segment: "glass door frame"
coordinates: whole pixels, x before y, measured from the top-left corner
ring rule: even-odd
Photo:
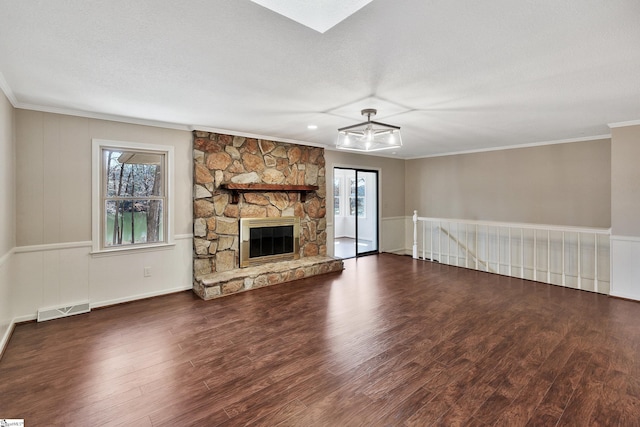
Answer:
[[[353,166],[341,166],[333,165],[333,177],[335,180],[335,170],[337,169],[349,171],[353,171],[355,173],[356,191],[355,204],[356,202],[355,214],[353,218],[355,229],[355,244],[356,244],[354,257],[366,256],[380,253],[380,170],[374,169],[369,169]],[[357,216],[358,209],[357,186],[359,172],[360,173],[372,173],[375,177],[375,181],[373,185],[375,189],[375,205],[374,209],[375,215],[375,222],[374,226],[375,234],[374,249],[366,252],[359,252],[358,247],[359,234],[358,215]],[[335,240],[335,212],[332,210],[334,217],[334,242]]]

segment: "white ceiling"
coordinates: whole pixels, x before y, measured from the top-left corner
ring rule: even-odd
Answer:
[[[394,156],[406,158],[584,138],[609,134],[608,123],[640,120],[640,0],[486,0],[374,0],[322,33],[248,0],[193,0],[186,2],[163,0],[58,1],[0,0],[0,85],[16,107],[160,124],[192,129],[215,129],[333,147],[337,128],[361,122],[360,109],[379,108],[376,120],[402,126],[404,145]],[[315,130],[306,129],[311,123],[319,127]]]

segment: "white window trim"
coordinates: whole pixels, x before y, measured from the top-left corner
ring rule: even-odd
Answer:
[[[137,251],[148,249],[156,249],[175,245],[174,240],[174,202],[173,198],[174,190],[174,147],[167,145],[147,144],[143,143],[97,139],[92,139],[92,254],[102,254],[118,252]],[[101,243],[102,238],[101,233],[102,219],[101,197],[102,163],[101,154],[103,147],[141,151],[152,151],[165,153],[167,168],[165,175],[167,187],[167,208],[166,241],[157,243],[102,248]]]

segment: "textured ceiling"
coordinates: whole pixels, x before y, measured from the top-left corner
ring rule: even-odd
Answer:
[[[596,0],[536,1],[374,0],[322,34],[248,0],[194,0],[187,2],[160,0],[60,1],[0,0],[0,85],[16,107],[195,128],[226,130],[333,147],[337,128],[362,121],[361,108],[378,108],[376,119],[402,127],[404,147],[391,156],[406,158],[584,138],[609,134],[608,123],[640,120],[640,2],[636,0]],[[319,127],[315,130],[306,129],[311,123]]]

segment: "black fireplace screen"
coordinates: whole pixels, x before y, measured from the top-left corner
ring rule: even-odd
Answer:
[[[281,226],[260,227],[250,228],[249,255],[250,258],[291,253],[294,251],[294,225]]]

